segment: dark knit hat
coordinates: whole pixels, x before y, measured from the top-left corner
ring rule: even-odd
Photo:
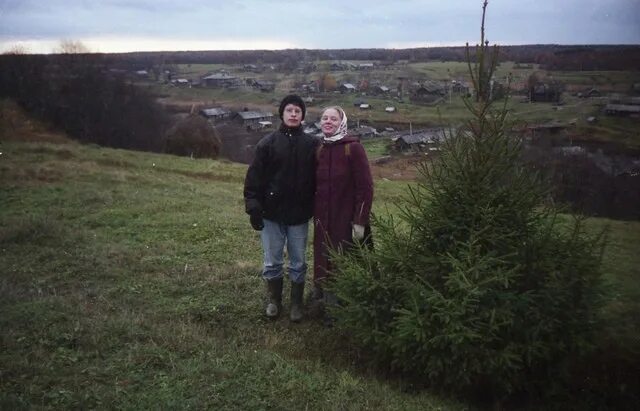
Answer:
[[[301,108],[302,114],[302,120],[304,119],[306,112],[306,107],[302,99],[297,95],[293,95],[288,95],[284,97],[280,104],[279,109],[279,116],[282,121],[283,117],[283,113],[285,108],[288,104],[292,104]]]

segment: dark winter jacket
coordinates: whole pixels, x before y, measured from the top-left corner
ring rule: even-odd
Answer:
[[[347,136],[335,142],[323,142],[322,146],[318,149],[316,175],[316,188],[314,210],[314,279],[317,284],[327,277],[331,269],[328,257],[328,248],[343,248],[352,243],[352,223],[368,227],[373,195],[373,183],[369,165],[365,150],[357,139]]]
[[[245,209],[248,214],[258,213],[267,219],[288,225],[295,225],[303,223],[309,220],[313,213],[313,199],[315,188],[315,152],[319,140],[304,133],[301,128],[289,129],[282,126],[280,129],[262,138],[256,146],[255,157],[246,174],[244,189]]]

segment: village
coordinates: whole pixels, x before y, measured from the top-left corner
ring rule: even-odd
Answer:
[[[309,109],[304,123],[306,133],[321,136],[318,114],[321,108],[330,105],[341,105],[349,115],[349,133],[360,138],[369,150],[370,159],[378,169],[380,177],[407,178],[416,175],[412,163],[438,155],[441,140],[465,122],[465,99],[473,100],[475,92],[465,63],[458,62],[316,61],[281,64],[182,64],[138,70],[133,75],[136,82],[152,88],[180,122],[194,116],[203,117],[220,136],[223,146],[220,151],[232,160],[247,163],[251,161],[253,145],[266,133],[278,126],[277,102],[282,95],[293,93],[301,95]],[[502,62],[491,82],[490,98],[498,102],[509,96],[507,104],[513,117],[513,133],[524,137],[530,144],[558,146],[553,150],[564,153],[580,153],[605,159],[597,162],[604,172],[620,174],[638,174],[640,162],[637,152],[640,147],[640,77],[637,72],[624,76],[611,72],[566,72],[545,70],[541,65],[512,62]]]

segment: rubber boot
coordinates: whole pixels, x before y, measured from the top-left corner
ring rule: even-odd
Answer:
[[[291,282],[291,297],[290,302],[291,306],[290,311],[290,320],[293,322],[298,322],[302,319],[303,315],[302,311],[304,288],[305,282],[299,283]]]
[[[282,299],[283,277],[267,281],[267,289],[269,302],[266,308],[266,317],[274,319],[278,317],[281,311],[282,307]]]
[[[311,318],[321,318],[324,314],[324,303],[323,292],[322,288],[317,285],[314,285],[308,297],[308,316]]]

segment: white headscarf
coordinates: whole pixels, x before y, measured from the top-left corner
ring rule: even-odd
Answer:
[[[325,109],[324,111],[331,109],[334,109],[340,113],[342,120],[340,125],[337,130],[333,135],[328,137],[326,136],[323,137],[324,141],[334,142],[341,139],[347,135],[347,115],[341,107],[337,106],[333,106]]]

